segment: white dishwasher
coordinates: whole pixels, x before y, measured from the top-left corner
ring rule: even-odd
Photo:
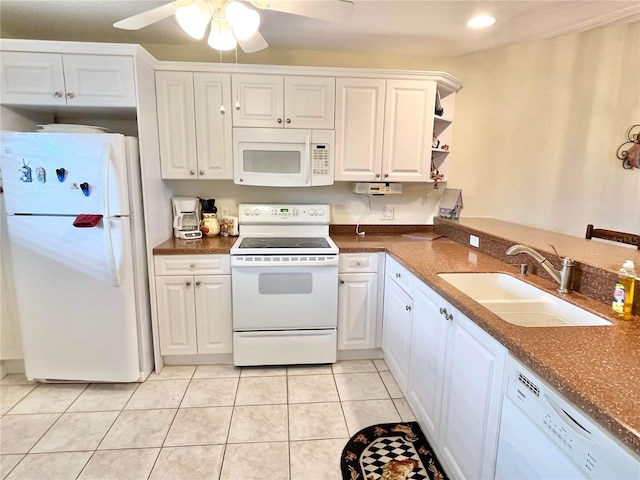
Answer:
[[[536,377],[510,356],[507,361],[508,386],[502,410],[495,478],[499,480],[536,479],[557,480],[588,479],[640,479],[640,459],[632,452]]]

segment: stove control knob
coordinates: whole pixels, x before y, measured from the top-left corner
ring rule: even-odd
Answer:
[[[246,214],[244,215],[250,216],[252,214],[252,210],[250,208],[246,208],[244,212]]]
[[[259,208],[256,208],[255,210],[254,208],[253,215],[258,216],[259,216],[261,212]]]
[[[317,215],[320,216],[324,216],[326,212],[324,211],[326,210],[322,209],[323,208],[317,210]]]
[[[308,211],[308,214],[311,216],[315,216],[316,214],[316,210],[312,208],[311,207]]]

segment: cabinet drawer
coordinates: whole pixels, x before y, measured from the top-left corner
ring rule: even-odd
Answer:
[[[407,269],[401,265],[387,254],[386,261],[386,275],[394,281],[407,293],[411,293],[413,274]]]
[[[362,254],[339,254],[339,273],[355,273],[359,272],[366,273],[373,273],[378,271],[378,267],[379,253],[366,253]]]
[[[155,271],[155,275],[187,275],[192,274],[205,275],[216,274],[230,274],[230,255],[166,255],[154,257]]]

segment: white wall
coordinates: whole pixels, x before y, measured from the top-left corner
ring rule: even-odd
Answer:
[[[216,205],[220,214],[223,208],[229,208],[229,214],[237,215],[237,203],[327,203],[331,205],[331,224],[433,224],[433,214],[437,212],[436,208],[446,184],[440,184],[438,189],[434,190],[433,184],[403,184],[403,193],[399,195],[369,197],[352,193],[353,182],[337,182],[333,186],[300,188],[281,188],[255,187],[235,185],[232,181],[199,181],[186,180],[165,182],[175,196],[182,195],[216,199]],[[394,220],[379,220],[381,206],[392,206],[394,210]]]
[[[463,215],[492,217],[584,237],[586,226],[590,222],[598,227],[627,232],[640,232],[640,170],[625,171],[616,157],[617,147],[623,142],[627,128],[640,122],[640,22],[628,24],[465,56],[455,60],[448,71],[464,81],[464,87],[457,96],[454,131],[455,161],[450,167],[450,187],[463,189],[465,204]]]

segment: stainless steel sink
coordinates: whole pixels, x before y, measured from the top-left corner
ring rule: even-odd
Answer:
[[[602,318],[508,274],[500,273],[443,273],[438,276],[446,281],[468,296],[484,306],[504,320],[512,324],[525,327],[586,326],[609,326],[613,324]]]

